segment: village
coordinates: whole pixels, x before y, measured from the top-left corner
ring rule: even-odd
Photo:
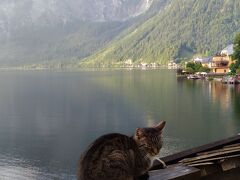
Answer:
[[[190,61],[184,63],[184,67],[180,66],[172,61],[168,64],[168,68],[171,69],[177,69],[177,77],[186,77],[186,78],[195,80],[196,79],[204,79],[211,80],[220,81],[223,83],[235,84],[240,83],[240,72],[236,71],[237,72],[232,72],[232,68],[231,67],[237,61],[234,61],[232,57],[233,53],[233,44],[229,45],[225,48],[211,57],[202,58],[198,57],[195,58]]]

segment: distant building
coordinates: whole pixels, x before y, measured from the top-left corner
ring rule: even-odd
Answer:
[[[168,64],[168,69],[177,69],[178,67],[177,63],[173,61],[170,61]]]
[[[202,62],[202,66],[206,67],[210,67],[212,62],[212,58],[214,57],[205,57],[207,58],[203,58]]]
[[[218,54],[213,57],[212,60],[211,66],[212,72],[217,73],[226,73],[230,72],[230,68],[229,70],[230,65],[234,62],[231,57],[231,56],[233,53],[233,44],[232,44],[230,45],[229,45],[225,48]]]
[[[133,63],[132,59],[129,59],[124,62],[126,68],[127,67],[133,67]]]
[[[228,56],[223,54],[221,55],[217,55],[212,58],[212,60],[211,67],[210,67],[212,70],[212,72],[217,73],[226,73],[230,72],[229,66],[233,63],[231,56]]]
[[[141,66],[144,67],[148,67],[148,64],[146,63],[141,63]]]
[[[153,62],[155,63],[151,63],[150,66],[154,68],[158,67],[157,66],[157,63]]]
[[[234,63],[233,59],[232,61],[232,56],[234,51],[233,48],[233,44],[232,44],[230,45],[229,45],[225,48],[217,53],[216,54],[215,56],[211,57],[204,58],[200,57],[198,57],[192,60],[191,62],[197,63],[201,63],[203,67],[207,67],[211,69],[211,72],[216,73],[228,73],[230,72],[230,68],[229,68],[232,63]],[[186,67],[186,66],[188,62],[185,62],[185,69]]]
[[[198,57],[192,60],[196,63],[202,63],[203,58],[200,58]]]
[[[197,57],[198,58],[193,59],[193,62],[197,63],[201,63],[203,67],[204,66],[207,67],[211,66],[212,57],[201,58]]]

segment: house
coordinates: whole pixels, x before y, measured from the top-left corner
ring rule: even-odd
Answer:
[[[202,66],[206,67],[210,67],[211,65],[212,57],[201,58],[197,57],[198,58],[193,59],[193,62],[197,63],[201,63],[202,65]]]
[[[211,67],[210,67],[212,70],[212,72],[217,73],[228,73],[230,71],[229,68],[229,67],[232,62],[230,57],[228,56],[223,56],[219,54],[217,55],[215,55],[212,59]]]
[[[133,63],[132,59],[128,59],[124,62],[124,66],[127,67],[133,67]]]
[[[202,63],[203,58],[200,58],[198,57],[192,60],[194,61],[192,62],[197,63]]]
[[[229,66],[234,62],[231,57],[231,56],[233,53],[233,45],[230,45],[225,48],[219,53],[214,56],[213,55],[212,61],[210,67],[212,71],[212,72],[217,73],[226,73],[230,72]]]
[[[178,67],[177,63],[171,60],[168,64],[168,69],[177,69]]]
[[[210,67],[211,66],[212,58],[213,57],[205,57],[207,58],[203,58],[202,61],[202,66],[205,67]]]

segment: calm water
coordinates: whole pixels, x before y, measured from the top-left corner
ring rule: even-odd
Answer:
[[[188,148],[237,134],[240,130],[240,86],[223,85],[219,83],[200,81],[177,80],[174,71],[164,70],[135,70],[129,71],[125,70],[105,71],[59,72],[0,72],[0,179],[75,179],[76,165],[80,154],[90,142],[104,133],[117,132],[132,135],[136,127],[150,126],[162,120],[167,120],[167,125],[164,135],[165,141],[162,156]]]

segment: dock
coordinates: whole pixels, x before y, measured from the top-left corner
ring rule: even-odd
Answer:
[[[161,166],[159,162],[155,162],[153,167],[149,173],[149,180],[192,180],[190,179],[199,180],[211,180],[209,179],[218,180],[235,180],[240,179],[240,134],[226,139],[211,143],[184,151],[165,157],[161,158],[167,165],[167,169],[161,169],[160,170]]]

